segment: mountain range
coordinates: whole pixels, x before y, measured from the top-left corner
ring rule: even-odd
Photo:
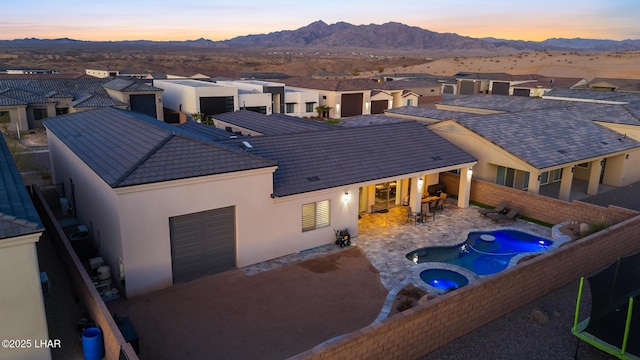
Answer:
[[[558,51],[600,51],[604,52],[640,50],[640,40],[626,40],[620,41],[576,38],[572,39],[554,38],[540,42],[489,38],[473,38],[450,33],[439,33],[395,22],[381,24],[357,25],[341,22],[329,25],[322,21],[316,21],[308,25],[294,30],[284,30],[270,33],[241,36],[221,41],[214,41],[202,38],[196,40],[180,41],[150,41],[146,40],[101,42],[83,41],[65,38],[59,39],[34,39],[0,40],[0,45],[9,47],[32,46],[61,45],[74,47],[79,46],[121,46],[125,45],[146,46],[180,46],[210,48],[245,49],[304,49],[308,50],[323,49],[330,49],[419,51],[423,50],[434,51],[497,51],[553,50]]]

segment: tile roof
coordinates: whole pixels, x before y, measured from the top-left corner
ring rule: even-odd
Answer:
[[[572,99],[578,101],[582,100],[597,101],[603,101],[624,103],[628,103],[640,101],[640,93],[630,93],[611,91],[585,90],[575,89],[554,89],[542,95],[542,98],[563,98],[568,100]]]
[[[341,119],[341,125],[344,127],[364,126],[375,125],[388,124],[407,121],[412,121],[403,118],[390,116],[382,114],[376,114],[372,115],[361,115],[344,118]]]
[[[282,114],[273,114],[267,115],[243,109],[243,110],[218,114],[212,116],[215,122],[216,119],[250,130],[255,131],[264,135],[271,135],[331,129],[336,127],[331,125],[308,119],[303,119]]]
[[[117,78],[108,82],[103,85],[104,88],[111,89],[123,92],[152,92],[163,91],[163,89],[143,84],[143,83],[123,78]]]
[[[460,96],[441,101],[440,104],[472,108],[487,109],[506,112],[513,112],[572,107],[578,108],[589,119],[595,121],[640,126],[640,93],[636,104],[632,103],[628,105],[578,101],[565,100],[547,99],[546,97],[540,98],[497,95],[479,95]],[[402,114],[403,108],[386,110],[386,114],[396,112]],[[561,93],[565,90],[554,90],[549,93]],[[421,110],[409,109],[405,111],[414,111],[420,114]],[[577,90],[567,90],[571,93]],[[452,116],[453,119],[460,116]],[[625,96],[628,100],[631,97]],[[582,90],[582,92],[591,92]]]
[[[464,116],[469,116],[470,113],[445,110],[433,109],[426,108],[422,107],[412,106],[404,106],[402,107],[385,110],[385,114],[388,114],[392,116],[395,114],[401,115],[405,115],[422,118],[429,119],[442,120],[446,120],[454,118],[458,118]]]
[[[0,90],[7,89],[14,89],[29,93],[33,96],[37,96],[47,98],[58,92],[63,97],[73,97],[74,103],[84,107],[105,106],[126,106],[122,102],[112,99],[103,86],[113,80],[109,78],[97,78],[89,76],[68,76],[62,75],[52,76],[24,75],[24,76],[4,78],[0,76]],[[140,87],[146,86],[154,91],[160,91],[161,89],[148,86],[133,82],[133,86],[136,90]],[[88,103],[82,103],[91,98],[91,94],[95,97]],[[102,102],[97,98],[103,98]]]
[[[57,137],[112,188],[150,183],[276,166],[275,162],[204,140],[202,136],[194,136],[187,131],[141,114],[107,107],[93,110],[59,116],[44,121],[44,125],[50,133]]]
[[[619,133],[591,121],[580,111],[576,108],[561,108],[532,111],[485,115],[456,119],[458,123],[533,166],[539,169],[543,169],[615,153],[640,147],[640,142],[624,137]]]
[[[563,107],[572,104],[568,102],[550,101],[544,101],[542,98],[514,96],[496,95],[474,94],[476,95],[459,96],[443,99],[439,104],[463,107],[509,112]]]
[[[3,239],[40,232],[44,230],[39,216],[22,180],[11,154],[4,139],[4,137],[0,136],[0,243]]]
[[[249,141],[252,146],[251,153],[278,161],[278,168],[274,174],[274,196],[284,196],[373,181],[378,179],[400,177],[405,175],[476,162],[475,158],[415,121],[404,121],[398,123],[369,126],[337,128],[333,130],[269,136],[262,136],[224,141],[223,143],[239,147],[242,140]],[[388,141],[391,137],[401,141]]]
[[[22,105],[26,106],[27,104],[26,102],[14,99],[14,98],[3,96],[2,91],[0,91],[0,106],[13,106]]]
[[[91,108],[95,107],[126,106],[126,104],[122,102],[112,98],[108,97],[103,97],[95,95],[88,94],[81,97],[71,102],[70,104],[72,107],[79,108],[87,107]]]
[[[604,104],[596,103],[573,102],[572,106],[576,108],[583,113],[584,116],[590,120],[595,121],[610,123],[640,126],[640,110],[632,108],[628,105]]]
[[[198,133],[205,137],[207,139],[212,141],[216,141],[228,139],[232,137],[236,137],[240,136],[215,127],[216,126],[207,125],[190,120],[186,122],[178,125],[178,127],[186,130]]]
[[[10,98],[27,104],[32,103],[51,103],[54,102],[46,97],[37,95],[30,92],[24,91],[18,89],[10,88],[0,89],[0,94],[4,97]]]

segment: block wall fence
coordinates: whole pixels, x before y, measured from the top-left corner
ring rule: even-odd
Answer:
[[[523,192],[484,182],[472,181],[471,200],[493,206],[502,200],[508,200],[512,205],[521,207],[523,215],[555,224],[569,220],[585,222],[606,221],[613,225],[594,234],[566,244],[553,251],[527,260],[494,276],[482,279],[455,291],[439,296],[428,302],[311,349],[292,358],[293,359],[417,359],[505,315],[586,275],[604,268],[618,258],[640,251],[640,213],[616,207],[605,208],[576,202],[569,203]],[[441,180],[447,187],[448,193],[457,188],[456,175],[441,175]]]

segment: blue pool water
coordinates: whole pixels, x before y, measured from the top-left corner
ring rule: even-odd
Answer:
[[[446,291],[450,291],[459,288],[468,284],[469,280],[462,275],[454,271],[443,269],[428,269],[420,272],[420,277],[423,281],[432,286],[440,290]]]
[[[426,247],[415,250],[405,255],[408,259],[417,263],[432,262],[442,262],[457,265],[470,270],[479,275],[487,275],[499,272],[507,268],[511,259],[518,254],[545,251],[553,244],[551,240],[517,230],[495,230],[497,231],[470,232],[466,241],[458,245],[446,247]]]

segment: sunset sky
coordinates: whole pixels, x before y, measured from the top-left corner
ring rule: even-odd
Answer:
[[[465,0],[363,1],[327,0],[320,1],[284,0],[259,1],[247,0],[232,5],[230,1],[204,0],[120,0],[98,1],[60,0],[21,0],[3,2],[0,12],[0,39],[39,38],[57,38],[66,37],[81,40],[190,40],[200,38],[222,40],[244,35],[296,29],[318,20],[331,24],[342,21],[356,25],[398,22],[441,33],[455,33],[466,36],[540,41],[552,37],[607,39],[617,40],[640,39],[640,0],[538,0],[534,1],[492,0],[477,1]]]

